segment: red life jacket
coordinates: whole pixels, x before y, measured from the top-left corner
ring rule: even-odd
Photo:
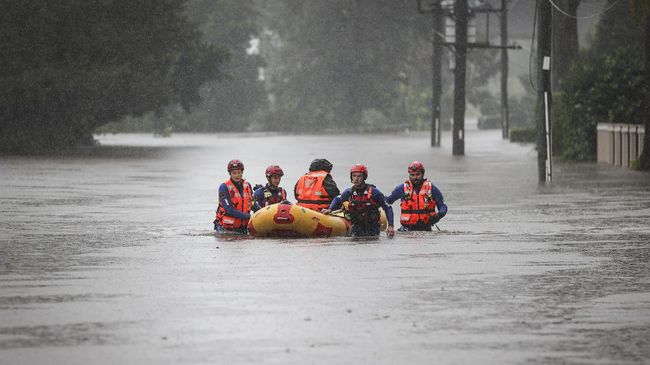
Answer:
[[[243,195],[239,193],[239,191],[233,182],[229,179],[225,183],[228,189],[230,197],[230,200],[234,208],[244,213],[249,214],[252,208],[252,189],[249,183],[243,180]],[[236,229],[246,227],[248,223],[248,220],[232,217],[226,215],[226,210],[220,205],[217,211],[216,219],[221,226],[226,229]]]
[[[422,184],[418,193],[414,192],[413,185],[410,180],[404,183],[404,196],[401,201],[401,208],[400,221],[402,225],[416,225],[419,221],[425,224],[430,224],[433,218],[437,217],[436,208],[436,202],[432,195],[432,184],[425,179]]]
[[[354,187],[351,190],[349,201],[348,209],[351,219],[353,225],[367,225],[375,223],[379,223],[380,219],[379,206],[372,198],[373,189],[376,186],[368,184],[365,190],[362,194],[358,194]]]
[[[279,187],[277,188],[279,192],[279,194],[275,195],[269,190],[267,185],[267,187],[264,187],[263,193],[264,199],[261,203],[263,203],[259,205],[262,207],[265,207],[269,205],[278,203],[282,201],[286,200],[286,192],[283,188]]]
[[[325,171],[312,171],[302,176],[301,176],[297,183],[296,190],[297,205],[320,212],[321,209],[328,208],[332,199],[324,188],[323,184],[324,180],[329,173]]]

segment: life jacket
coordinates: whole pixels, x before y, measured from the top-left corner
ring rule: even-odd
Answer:
[[[277,194],[274,195],[272,191],[269,188],[267,184],[263,189],[263,194],[264,200],[260,204],[261,208],[269,205],[278,203],[282,201],[286,200],[286,192],[283,188],[279,187],[277,189]]]
[[[325,171],[312,171],[302,176],[301,176],[297,183],[296,190],[297,205],[316,211],[329,207],[332,199],[324,188],[323,184],[324,180],[329,173]]]
[[[422,184],[418,193],[415,193],[413,185],[410,180],[404,183],[404,196],[401,201],[401,206],[400,221],[402,225],[415,225],[419,222],[426,224],[431,224],[433,219],[438,215],[435,210],[436,206],[436,202],[432,195],[432,184],[425,179]]]
[[[249,183],[243,180],[243,196],[239,191],[233,182],[230,179],[225,182],[230,196],[230,201],[233,207],[234,208],[244,213],[249,214],[252,208],[252,189]],[[246,227],[249,221],[225,215],[227,211],[220,205],[216,214],[216,219],[219,225],[226,229],[236,229]]]
[[[366,226],[378,223],[380,222],[380,218],[379,205],[372,199],[374,187],[376,186],[368,184],[364,192],[360,194],[353,187],[351,190],[348,207],[351,219],[353,225],[361,225]]]

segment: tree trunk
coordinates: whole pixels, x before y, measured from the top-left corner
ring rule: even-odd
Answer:
[[[645,121],[645,126],[644,147],[640,159],[640,168],[643,170],[650,170],[650,93],[646,93],[644,109],[645,113],[644,119]],[[645,56],[644,60],[645,64],[645,81],[649,91],[650,89],[650,14],[645,14]]]
[[[572,63],[578,59],[579,51],[579,47],[577,23],[576,14],[577,16],[577,10],[581,0],[556,0],[555,4],[565,12],[574,17],[570,17],[560,12],[554,7],[552,11],[553,35],[552,48],[552,65],[551,69],[552,77],[552,90],[558,90],[562,79],[568,72]]]

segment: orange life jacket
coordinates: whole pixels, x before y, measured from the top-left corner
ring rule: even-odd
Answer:
[[[324,188],[323,184],[324,180],[329,173],[325,171],[312,171],[302,176],[301,176],[297,183],[296,190],[297,205],[313,210],[318,211],[325,208],[328,208],[332,199]]]
[[[236,209],[244,213],[249,214],[252,208],[252,189],[249,183],[243,180],[243,195],[239,193],[239,191],[233,182],[229,179],[225,183],[228,189],[232,206]],[[246,227],[249,221],[225,215],[227,211],[220,205],[217,211],[216,219],[221,226],[226,229],[236,229]]]
[[[414,192],[413,185],[410,180],[404,183],[404,196],[401,202],[401,208],[400,221],[402,225],[416,225],[419,221],[425,224],[430,224],[433,218],[437,217],[436,208],[436,202],[432,195],[432,186],[431,182],[424,180],[418,193]]]

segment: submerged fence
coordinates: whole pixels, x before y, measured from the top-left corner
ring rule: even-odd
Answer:
[[[597,162],[604,163],[612,165],[629,167],[631,161],[637,160],[642,152],[645,132],[644,125],[630,124],[606,123],[599,123],[597,126]]]

